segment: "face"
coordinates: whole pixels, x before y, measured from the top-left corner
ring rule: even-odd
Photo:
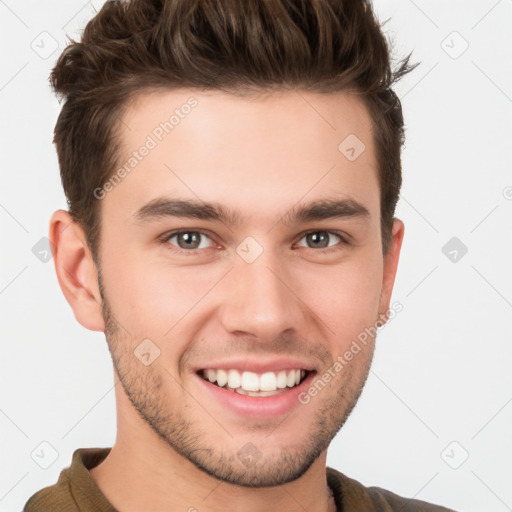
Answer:
[[[283,484],[304,474],[325,450],[352,410],[368,375],[375,340],[370,337],[349,362],[343,357],[359,334],[379,320],[389,307],[390,288],[383,285],[394,278],[394,268],[387,270],[381,244],[378,183],[370,116],[359,101],[341,92],[327,95],[286,92],[274,93],[253,100],[220,93],[181,90],[140,96],[125,112],[121,129],[121,165],[127,163],[119,181],[106,186],[100,202],[102,220],[100,264],[105,331],[117,374],[133,407],[131,413],[140,415],[160,439],[205,472],[227,482],[254,487]],[[339,145],[352,133],[351,144]]]

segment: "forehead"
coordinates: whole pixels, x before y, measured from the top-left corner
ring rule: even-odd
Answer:
[[[119,129],[121,144],[118,168],[124,168],[123,178],[108,195],[107,205],[123,211],[126,219],[153,198],[166,196],[218,202],[223,200],[235,209],[242,210],[250,217],[253,212],[275,219],[276,207],[324,196],[345,196],[367,204],[378,202],[378,188],[371,119],[366,108],[359,99],[346,93],[317,94],[300,91],[278,91],[253,97],[237,96],[218,91],[202,91],[189,89],[140,93],[126,108]]]

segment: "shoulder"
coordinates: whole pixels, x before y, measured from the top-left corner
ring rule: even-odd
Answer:
[[[60,475],[57,483],[39,490],[29,498],[24,507],[22,512],[54,512],[57,510],[64,510],[67,512],[79,512],[78,506],[73,498],[68,475],[66,469]]]
[[[104,510],[110,512],[115,510],[97,486],[90,474],[89,470],[99,464],[108,454],[111,448],[79,448],[73,452],[71,464],[62,470],[56,483],[40,490],[28,499],[22,512],[78,512],[82,510]]]
[[[381,509],[386,511],[388,510],[407,512],[456,512],[451,509],[438,505],[415,499],[402,497],[390,491],[377,487],[369,487],[367,490],[372,499],[377,503],[382,506],[386,505],[388,508]]]
[[[388,490],[377,487],[366,487],[359,482],[346,476],[333,468],[327,467],[327,477],[328,483],[333,492],[338,508],[346,512],[393,512],[397,511],[404,512],[456,512],[451,509],[419,500],[402,497]]]

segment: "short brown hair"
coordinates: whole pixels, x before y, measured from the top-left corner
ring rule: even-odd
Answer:
[[[119,164],[119,141],[117,137],[120,116],[131,99],[147,90],[181,88],[212,89],[240,95],[256,92],[291,89],[322,93],[345,91],[360,95],[368,109],[373,122],[380,190],[381,230],[383,253],[387,253],[395,211],[401,185],[401,148],[404,142],[404,125],[400,100],[391,88],[396,81],[415,67],[409,65],[410,54],[400,62],[396,71],[391,70],[389,46],[370,4],[361,0],[132,0],[113,2],[109,0],[87,25],[80,42],[72,40],[59,57],[49,79],[54,91],[65,100],[55,127],[54,138],[58,155],[62,182],[71,217],[83,227],[94,261],[99,264],[100,203],[92,192],[105,183]]]

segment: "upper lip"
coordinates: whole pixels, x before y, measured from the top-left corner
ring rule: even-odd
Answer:
[[[213,363],[208,363],[203,366],[199,366],[195,368],[196,372],[207,369],[237,369],[239,372],[250,371],[258,373],[273,372],[277,372],[281,370],[296,369],[302,369],[308,371],[313,371],[313,366],[309,363],[298,359],[288,358],[275,358],[264,360],[257,360],[248,358],[240,359],[235,359],[228,361],[221,361]]]

